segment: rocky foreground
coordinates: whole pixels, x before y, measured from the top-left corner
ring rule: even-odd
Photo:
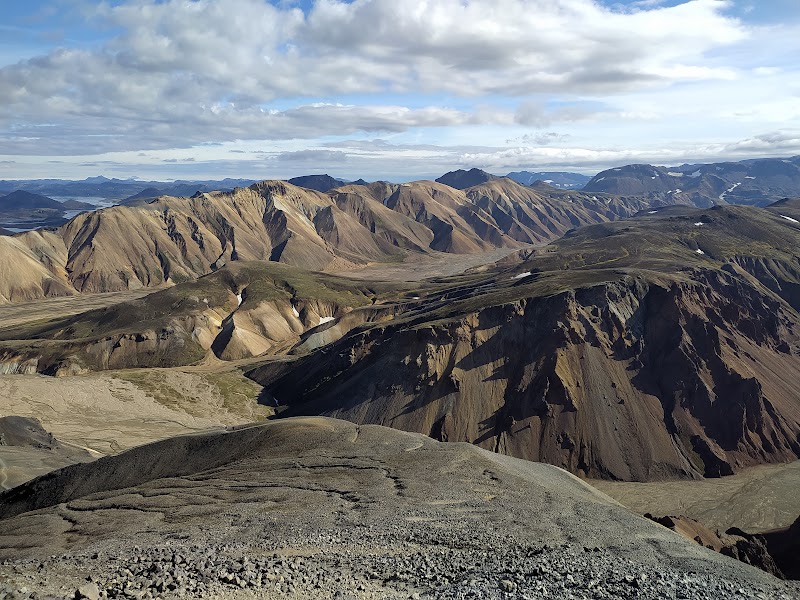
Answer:
[[[792,599],[800,597],[800,588],[686,540],[662,526],[635,515],[561,469],[489,453],[468,444],[443,444],[420,435],[322,418],[296,418],[220,433],[170,439],[87,464],[70,466],[0,495],[0,598],[145,598],[166,597],[265,598],[730,598]]]

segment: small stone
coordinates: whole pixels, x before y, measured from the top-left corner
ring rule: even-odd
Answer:
[[[513,592],[517,587],[516,583],[508,579],[500,580],[500,587],[503,591],[508,592]]]
[[[75,598],[79,600],[83,599],[90,600],[99,600],[100,596],[100,592],[98,587],[96,583],[91,582],[81,586],[77,589],[75,594]]]

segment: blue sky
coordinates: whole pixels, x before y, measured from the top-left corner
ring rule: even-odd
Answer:
[[[283,177],[322,172],[349,178],[404,180],[437,176],[449,169],[479,167],[499,174],[514,170],[572,170],[590,173],[615,165],[637,162],[664,164],[800,154],[800,7],[795,0],[436,0],[304,0],[300,2],[253,0],[31,0],[0,3],[0,179],[103,176],[152,178]]]

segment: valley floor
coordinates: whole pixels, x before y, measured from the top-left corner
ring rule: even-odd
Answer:
[[[800,460],[789,464],[763,465],[747,469],[732,476],[699,481],[623,482],[592,480],[590,484],[639,514],[650,513],[660,516],[667,515],[684,515],[699,521],[710,528],[724,531],[730,527],[735,526],[751,533],[755,533],[790,526],[800,514]]]
[[[271,414],[271,410],[256,403],[260,387],[243,376],[238,370],[218,371],[184,371],[176,369],[138,369],[59,378],[36,375],[0,375],[0,417],[12,415],[37,418],[60,442],[88,449],[96,456],[114,454],[132,447],[169,437],[223,428],[259,420]],[[6,486],[11,487],[74,461],[43,449],[0,447],[0,458]]]

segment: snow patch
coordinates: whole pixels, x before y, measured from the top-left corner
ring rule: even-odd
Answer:
[[[755,180],[757,178],[753,176],[745,176],[745,179],[751,180]]]
[[[697,178],[701,176],[702,175],[701,170],[698,170],[690,174],[690,177],[695,178]]]
[[[237,294],[237,300],[238,304],[236,305],[241,305],[243,300],[243,298],[241,292]]]
[[[298,318],[300,317],[300,314],[297,309],[293,304],[292,306],[292,311],[294,316]]]
[[[698,254],[702,255],[706,254],[701,249],[697,249],[695,252]]]
[[[726,194],[733,192],[737,187],[741,185],[741,182],[739,182],[734,184],[719,196],[720,200],[724,201],[725,199]]]
[[[800,223],[800,221],[797,220],[791,217],[783,215],[779,215],[784,219],[794,223]]]
[[[702,222],[696,222],[695,221],[694,226],[700,227],[705,225],[705,223],[701,221]]]
[[[525,272],[515,275],[512,279],[516,280],[524,278],[532,275],[532,272],[528,271],[529,272]]]
[[[653,211],[648,211],[648,214],[655,214],[659,211],[655,210],[651,210]]]
[[[667,173],[669,176],[678,177],[683,177],[684,175],[683,173],[679,172],[669,172]]]
[[[596,180],[596,182],[598,182],[602,181],[606,179],[605,177],[602,177]]]
[[[658,178],[656,176],[652,176],[651,179],[654,180]]]
[[[335,317],[320,317],[320,320],[319,325],[321,325],[335,320]]]

